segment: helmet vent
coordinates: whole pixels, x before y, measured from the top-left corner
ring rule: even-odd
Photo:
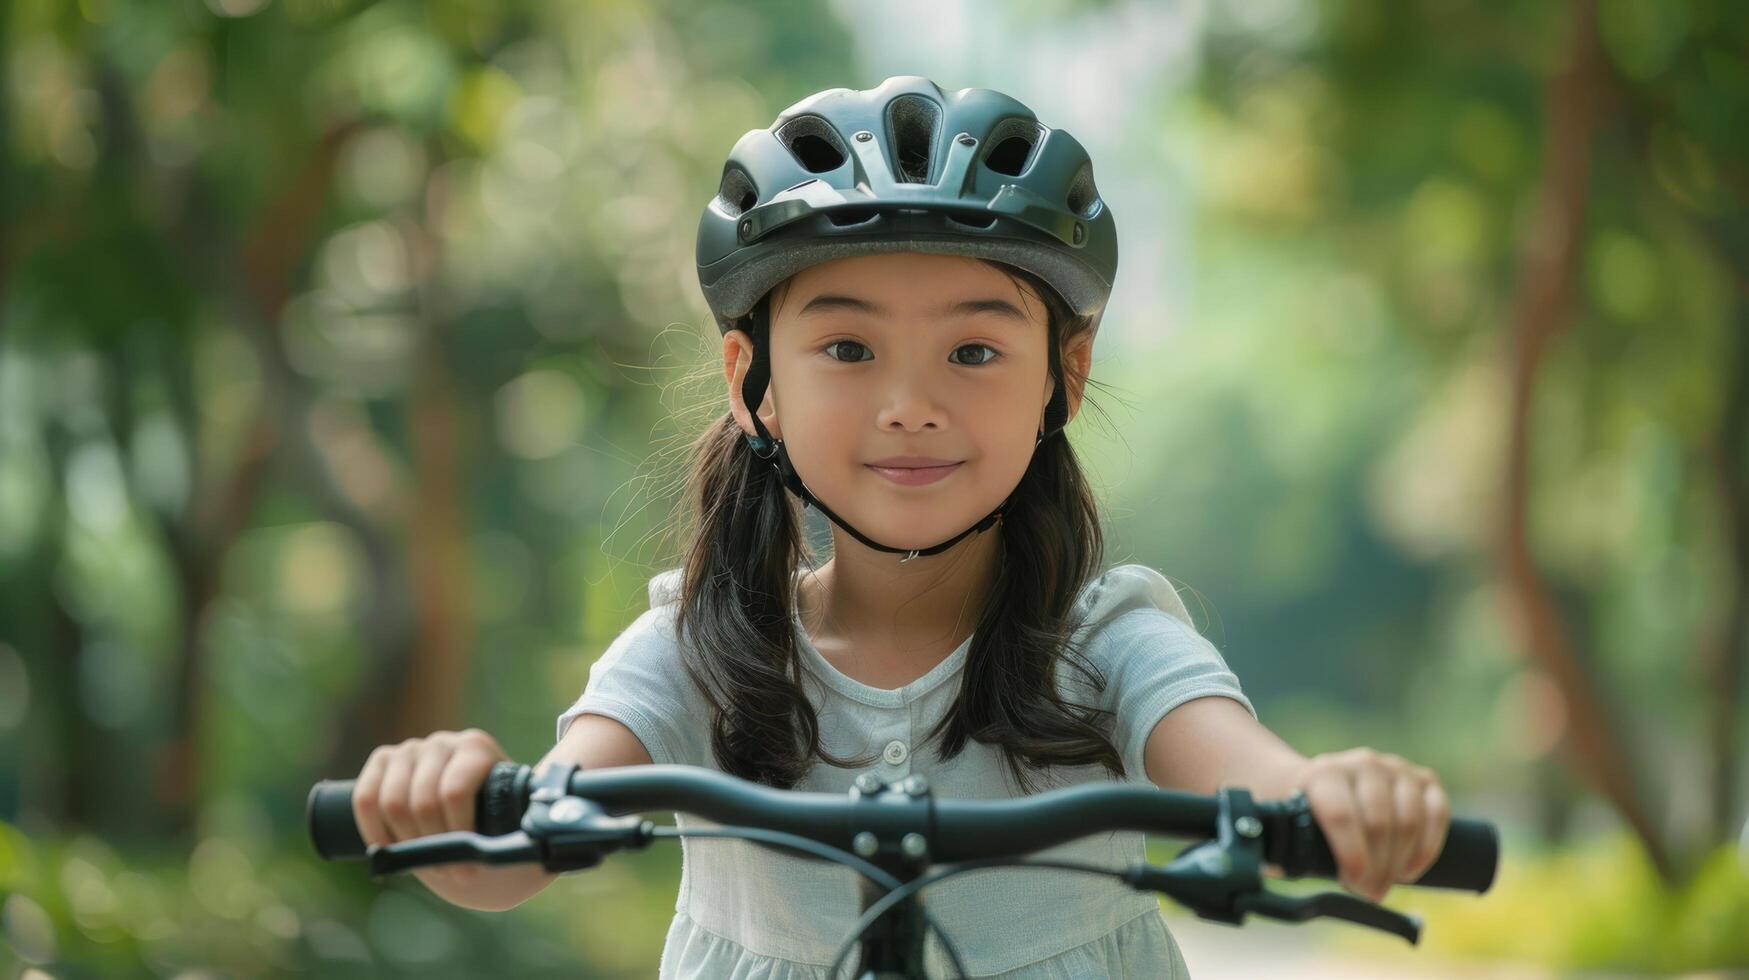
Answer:
[[[737,216],[752,208],[757,201],[757,192],[751,180],[746,173],[738,169],[732,168],[725,170],[718,194],[723,210],[732,216]]]
[[[936,133],[942,111],[934,101],[919,95],[906,95],[893,100],[889,105],[887,113],[897,181],[903,182],[927,183],[929,180]]]
[[[1091,160],[1080,168],[1071,182],[1067,191],[1065,203],[1068,209],[1081,217],[1090,218],[1096,214],[1101,203],[1094,183]]]
[[[994,225],[996,218],[994,213],[973,214],[969,213],[961,213],[959,214],[949,214],[948,219],[951,223],[969,228],[988,229]]]
[[[841,208],[827,211],[826,215],[831,224],[838,227],[848,227],[860,225],[868,222],[877,217],[879,212],[873,208]]]
[[[784,124],[776,133],[779,140],[784,143],[801,166],[811,173],[826,173],[836,170],[844,164],[848,155],[835,129],[820,116],[799,116]]]
[[[994,127],[987,141],[989,148],[983,163],[991,170],[1008,176],[1017,177],[1024,172],[1036,147],[1042,138],[1043,130],[1035,121],[1019,118],[1009,118],[1003,120]]]

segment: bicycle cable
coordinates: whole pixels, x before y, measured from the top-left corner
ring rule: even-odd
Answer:
[[[961,873],[997,867],[1032,867],[1082,872],[1122,879],[1122,870],[1079,862],[1055,860],[1018,860],[1002,858],[992,858],[955,863],[942,866],[901,885],[870,905],[856,924],[851,934],[840,947],[828,971],[829,976],[835,974],[839,966],[865,932],[890,908],[929,885]],[[946,950],[960,980],[965,980],[968,975],[943,930],[935,926],[936,933],[941,936]]]
[[[729,827],[681,829],[658,826],[652,829],[650,837],[672,837],[739,838],[807,852],[845,864],[889,891],[870,908],[888,909],[904,898],[888,901],[893,894],[908,887],[891,874],[851,853],[798,835],[752,827]],[[926,908],[918,907],[927,927],[940,938],[949,959],[960,978],[968,976],[956,948],[946,931]],[[834,974],[848,949],[879,918],[878,914],[860,923],[846,947],[842,947],[828,974]],[[951,865],[958,869],[964,865]]]

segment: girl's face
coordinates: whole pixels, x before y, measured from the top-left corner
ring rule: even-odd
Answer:
[[[901,548],[926,548],[957,534],[996,508],[1017,485],[1029,464],[1052,390],[1047,361],[1047,312],[1037,293],[984,262],[961,256],[908,252],[849,257],[807,267],[774,293],[770,339],[771,382],[759,414],[770,433],[784,442],[792,463],[809,489],[845,520],[878,542]],[[755,433],[740,391],[752,350],[749,337],[738,329],[725,336],[724,355],[733,413],[746,433]],[[1090,359],[1090,340],[1084,332],[1064,355],[1084,375]],[[1078,405],[1078,385],[1067,392],[1071,415]]]

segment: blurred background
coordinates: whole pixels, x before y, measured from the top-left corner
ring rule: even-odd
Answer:
[[[354,776],[372,746],[441,729],[486,728],[519,760],[537,760],[601,650],[645,607],[645,579],[676,562],[671,522],[685,443],[724,406],[715,333],[692,265],[695,227],[734,139],[812,91],[908,74],[1009,92],[1088,146],[1121,235],[1121,272],[1096,350],[1092,403],[1069,430],[1100,486],[1115,561],[1142,561],[1169,574],[1274,729],[1307,754],[1369,744],[1435,767],[1464,813],[1501,822],[1508,860],[1487,897],[1394,892],[1387,903],[1428,917],[1420,948],[1330,925],[1208,926],[1166,909],[1197,976],[1719,976],[1749,966],[1745,681],[1749,620],[1749,14],[1730,0],[1488,3],[1477,0],[1106,0],[798,2],[355,0],[14,0],[0,14],[0,962],[12,977],[652,976],[676,893],[678,847],[615,858],[504,914],[449,907],[409,878],[381,884],[312,856],[301,805],[314,780]]]

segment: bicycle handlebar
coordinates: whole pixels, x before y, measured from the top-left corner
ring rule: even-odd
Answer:
[[[795,834],[843,850],[855,850],[860,832],[896,838],[915,829],[924,835],[932,864],[1016,856],[1103,831],[1139,831],[1200,841],[1218,836],[1219,798],[1135,785],[1103,783],[1072,786],[1018,799],[987,801],[941,800],[920,792],[909,806],[854,789],[847,795],[770,788],[702,767],[647,765],[572,772],[566,794],[594,802],[608,815],[663,811],[680,811],[723,824],[739,824]],[[1241,826],[1239,833],[1260,838],[1263,857],[1289,877],[1337,878],[1336,860],[1303,795],[1284,800],[1255,802],[1257,827]],[[1453,817],[1441,856],[1414,885],[1485,892],[1493,882],[1500,852],[1496,827],[1487,821]],[[309,830],[319,856],[330,859],[357,859],[367,855],[351,807],[352,779],[317,782],[308,799]],[[478,834],[497,836],[518,830],[531,799],[531,769],[512,763],[498,763],[475,797]],[[912,786],[927,788],[918,776]]]
[[[828,971],[834,975],[860,941],[864,967],[858,980],[914,980],[921,977],[925,931],[939,935],[957,977],[968,975],[954,943],[918,897],[920,890],[947,877],[996,866],[1052,868],[1108,876],[1133,888],[1166,895],[1206,919],[1237,925],[1253,914],[1293,923],[1331,917],[1419,941],[1421,920],[1338,892],[1293,898],[1262,887],[1266,861],[1290,877],[1335,877],[1336,863],[1303,793],[1286,800],[1257,802],[1243,788],[1225,787],[1210,797],[1129,784],[1083,784],[1010,800],[936,800],[921,775],[888,784],[872,773],[861,773],[847,795],[775,789],[702,767],[650,765],[583,771],[572,763],[552,763],[537,773],[525,766],[501,762],[489,773],[476,798],[476,832],[451,832],[365,848],[352,811],[352,781],[325,781],[312,788],[308,803],[309,830],[319,854],[329,859],[367,857],[373,875],[450,862],[537,863],[552,873],[594,867],[607,853],[683,836],[737,837],[849,866],[861,874],[862,915]],[[1073,861],[1019,858],[1025,854],[1098,832],[1124,830],[1200,839],[1163,867],[1142,861],[1120,869]],[[1440,857],[1415,885],[1487,891],[1498,863],[1498,833],[1486,822],[1455,817]],[[716,828],[667,828],[627,813],[682,811],[721,824]]]

